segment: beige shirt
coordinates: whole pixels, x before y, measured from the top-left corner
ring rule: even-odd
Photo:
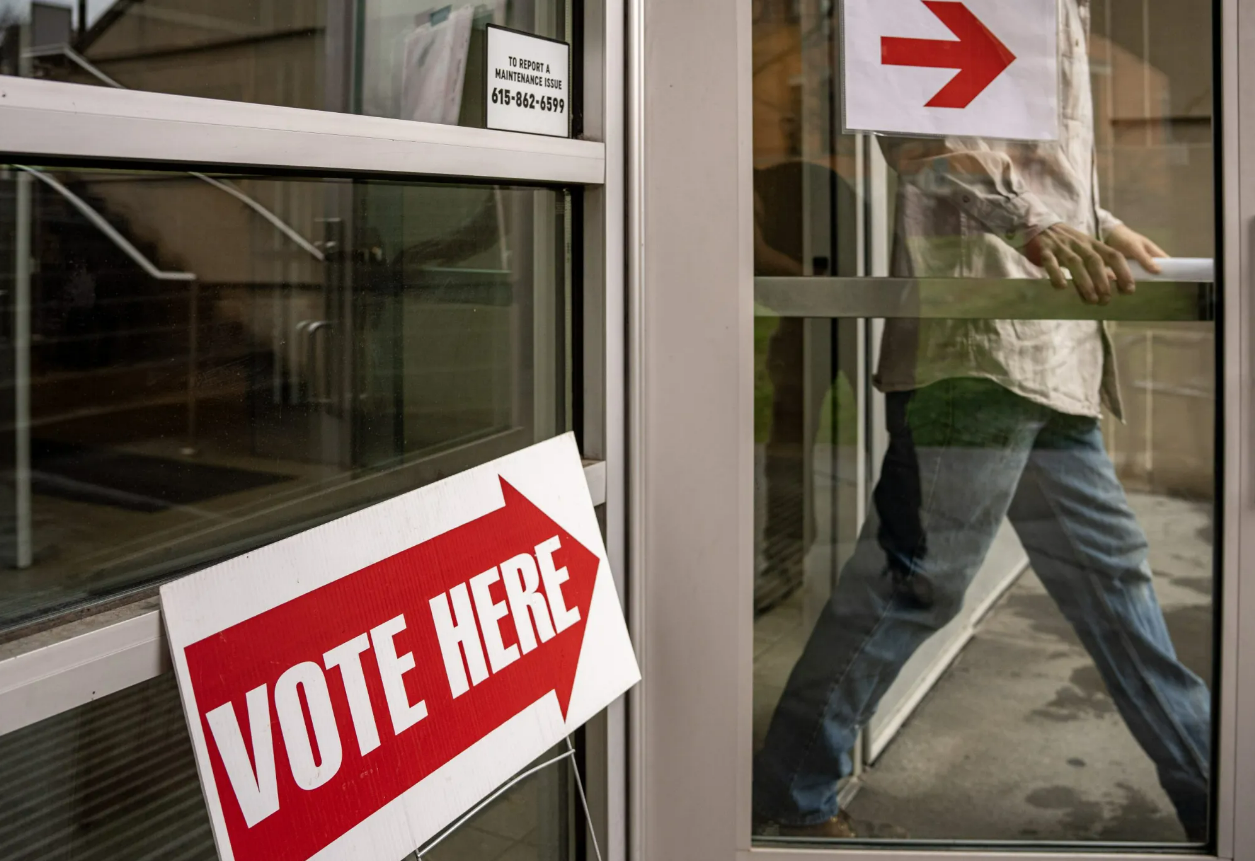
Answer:
[[[882,149],[899,176],[893,272],[898,277],[1045,279],[1043,271],[1025,258],[1020,249],[1044,229],[1061,221],[1092,234],[1104,235],[1120,222],[1099,207],[1094,153],[1093,112],[1087,52],[1090,0],[1060,0],[1060,141],[1048,143],[1003,141],[960,137],[929,139],[883,138]],[[907,391],[952,377],[981,377],[993,380],[1028,399],[1068,414],[1099,417],[1103,401],[1119,416],[1120,406],[1114,356],[1104,327],[1091,321],[961,320],[891,320],[886,325],[876,383],[884,391]]]

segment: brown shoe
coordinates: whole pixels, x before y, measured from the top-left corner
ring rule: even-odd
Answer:
[[[820,840],[827,839],[855,839],[857,835],[849,816],[845,811],[840,811],[837,815],[830,819],[820,823],[809,825],[793,825],[777,824],[776,829],[780,837],[805,838]]]

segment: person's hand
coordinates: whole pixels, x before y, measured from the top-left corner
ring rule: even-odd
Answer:
[[[1123,252],[1112,245],[1101,241],[1063,223],[1059,223],[1047,228],[1029,242],[1023,251],[1029,260],[1044,269],[1056,289],[1065,290],[1070,286],[1064,270],[1072,273],[1071,285],[1087,304],[1106,304],[1111,300],[1113,280],[1117,289],[1126,295],[1135,291],[1135,281]],[[1130,234],[1146,242],[1150,242],[1129,230]]]
[[[1155,258],[1165,258],[1170,255],[1150,239],[1124,225],[1120,225],[1109,231],[1104,242],[1128,258],[1138,262],[1148,273],[1157,274],[1161,271],[1160,265],[1155,262]]]

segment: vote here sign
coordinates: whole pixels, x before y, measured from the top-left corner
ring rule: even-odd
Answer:
[[[235,861],[401,859],[628,689],[640,679],[573,437],[567,435],[388,501],[168,584],[161,589],[162,610],[219,855]]]
[[[970,136],[1027,140],[1057,140],[1060,131],[1059,0],[842,0],[842,46],[844,125],[847,130],[935,136]]]

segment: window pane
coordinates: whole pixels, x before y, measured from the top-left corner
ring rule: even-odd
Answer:
[[[450,4],[440,0],[400,3],[393,0],[232,0],[210,3],[200,0],[93,0],[87,3],[87,28],[81,32],[72,5],[11,0],[0,6],[0,73],[191,96],[482,127],[484,116],[486,26],[494,24],[568,42],[570,21],[567,0],[491,0]]]
[[[0,857],[24,861],[141,861],[212,861],[217,857],[174,677],[165,675],[0,738],[0,844]],[[569,768],[564,761],[524,780],[497,799],[425,857],[434,861],[565,861],[570,858],[575,807]],[[559,751],[550,751],[540,761],[554,757]]]
[[[0,579],[0,629],[192,570],[561,433],[569,427],[567,194],[538,188],[10,167],[0,178],[0,287],[4,292],[2,499],[6,575]]]
[[[1215,687],[1217,423],[1216,323],[1210,304],[1216,256],[1211,3],[1060,0],[1062,128],[1059,143],[842,134],[839,4],[814,0],[757,0],[754,4],[754,172],[756,240],[754,787],[756,839],[765,844],[845,840],[932,842],[940,848],[991,841],[1028,849],[1045,844],[1203,846],[1210,839],[1212,703]],[[1060,293],[1047,284],[1042,249],[1063,227],[1074,230],[1081,248],[1103,249],[1112,268],[1140,254],[1171,268],[1166,285],[1139,271],[1137,293],[1112,297],[1104,325],[1077,294],[1077,277]],[[944,87],[952,70],[908,69],[904,74]],[[836,309],[821,318],[797,297]],[[900,38],[922,35],[905,19]]]

